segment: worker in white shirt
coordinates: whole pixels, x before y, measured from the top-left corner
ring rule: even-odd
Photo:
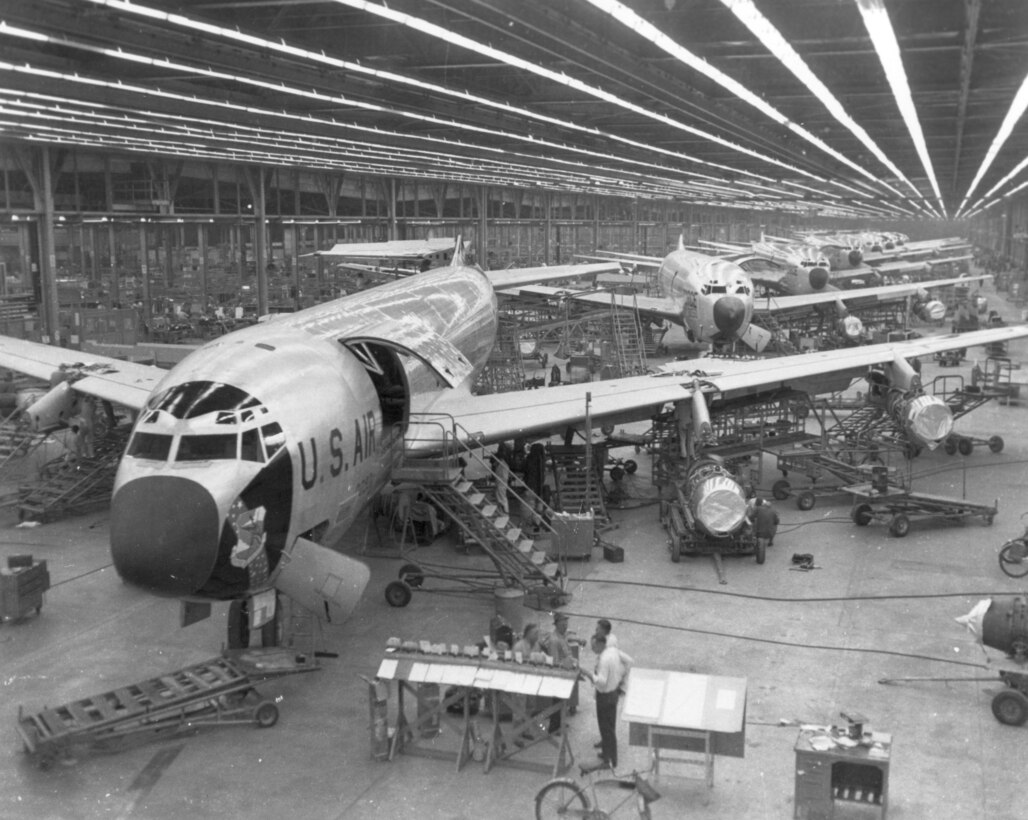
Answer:
[[[606,639],[606,646],[610,648],[618,649],[618,642],[617,638],[612,632],[612,623],[607,619],[603,618],[598,620],[597,625],[597,634],[603,635]]]
[[[599,756],[603,764],[616,769],[617,760],[616,718],[619,690],[631,661],[629,657],[615,648],[607,646],[607,637],[598,632],[592,637],[591,647],[597,658],[595,671],[581,670],[581,674],[592,682],[595,688],[597,720],[601,738],[601,746]]]

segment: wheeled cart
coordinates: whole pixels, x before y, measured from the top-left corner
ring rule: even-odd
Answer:
[[[872,484],[863,484],[842,488],[855,497],[850,517],[859,526],[865,526],[873,520],[888,520],[890,535],[903,538],[909,531],[911,518],[916,516],[931,517],[941,517],[951,520],[960,520],[977,516],[987,525],[991,525],[998,510],[997,501],[991,505],[972,502],[962,499],[888,488],[883,492],[874,488]]]
[[[73,760],[78,753],[94,751],[118,751],[140,742],[189,731],[203,726],[249,724],[264,728],[274,726],[278,719],[278,708],[273,701],[256,699],[255,705],[245,703],[256,684],[267,679],[318,668],[315,658],[291,649],[226,650],[223,655],[173,672],[35,713],[27,713],[20,706],[17,727],[25,750],[41,769],[49,769],[56,760]]]

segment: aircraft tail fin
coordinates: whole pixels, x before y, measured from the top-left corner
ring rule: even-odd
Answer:
[[[466,264],[463,238],[459,233],[456,238],[452,261],[452,265],[455,267],[461,267]]]

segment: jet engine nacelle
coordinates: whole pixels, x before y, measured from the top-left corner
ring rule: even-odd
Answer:
[[[911,439],[933,450],[951,434],[953,425],[953,418],[950,409],[943,400],[935,396],[919,393],[909,397],[893,394],[899,397],[890,404],[889,410],[901,425]]]
[[[863,322],[857,317],[852,315],[848,315],[841,318],[837,321],[837,332],[844,338],[849,341],[857,341],[862,337],[864,329]]]
[[[944,319],[946,314],[946,307],[944,303],[938,300],[933,299],[916,303],[914,307],[914,314],[924,321],[940,321]]]
[[[24,412],[25,416],[29,419],[32,429],[36,431],[43,431],[53,429],[77,414],[79,407],[79,396],[68,381],[62,381],[50,389],[47,393],[27,407]]]
[[[982,599],[967,615],[956,618],[958,622],[964,624],[983,645],[1002,651],[1009,657],[1022,664],[1028,661],[1028,596],[1019,595],[1006,598]]]
[[[684,488],[689,510],[695,522],[710,535],[716,537],[726,537],[741,529],[746,520],[747,502],[743,489],[732,475],[719,463],[713,459],[705,458],[697,461],[691,468],[686,477]]]

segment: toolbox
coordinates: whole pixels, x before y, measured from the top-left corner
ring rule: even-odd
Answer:
[[[15,555],[8,558],[6,567],[0,568],[0,620],[5,622],[20,620],[34,610],[37,615],[41,610],[44,594],[50,588],[50,578],[45,560],[34,561],[31,555]]]

